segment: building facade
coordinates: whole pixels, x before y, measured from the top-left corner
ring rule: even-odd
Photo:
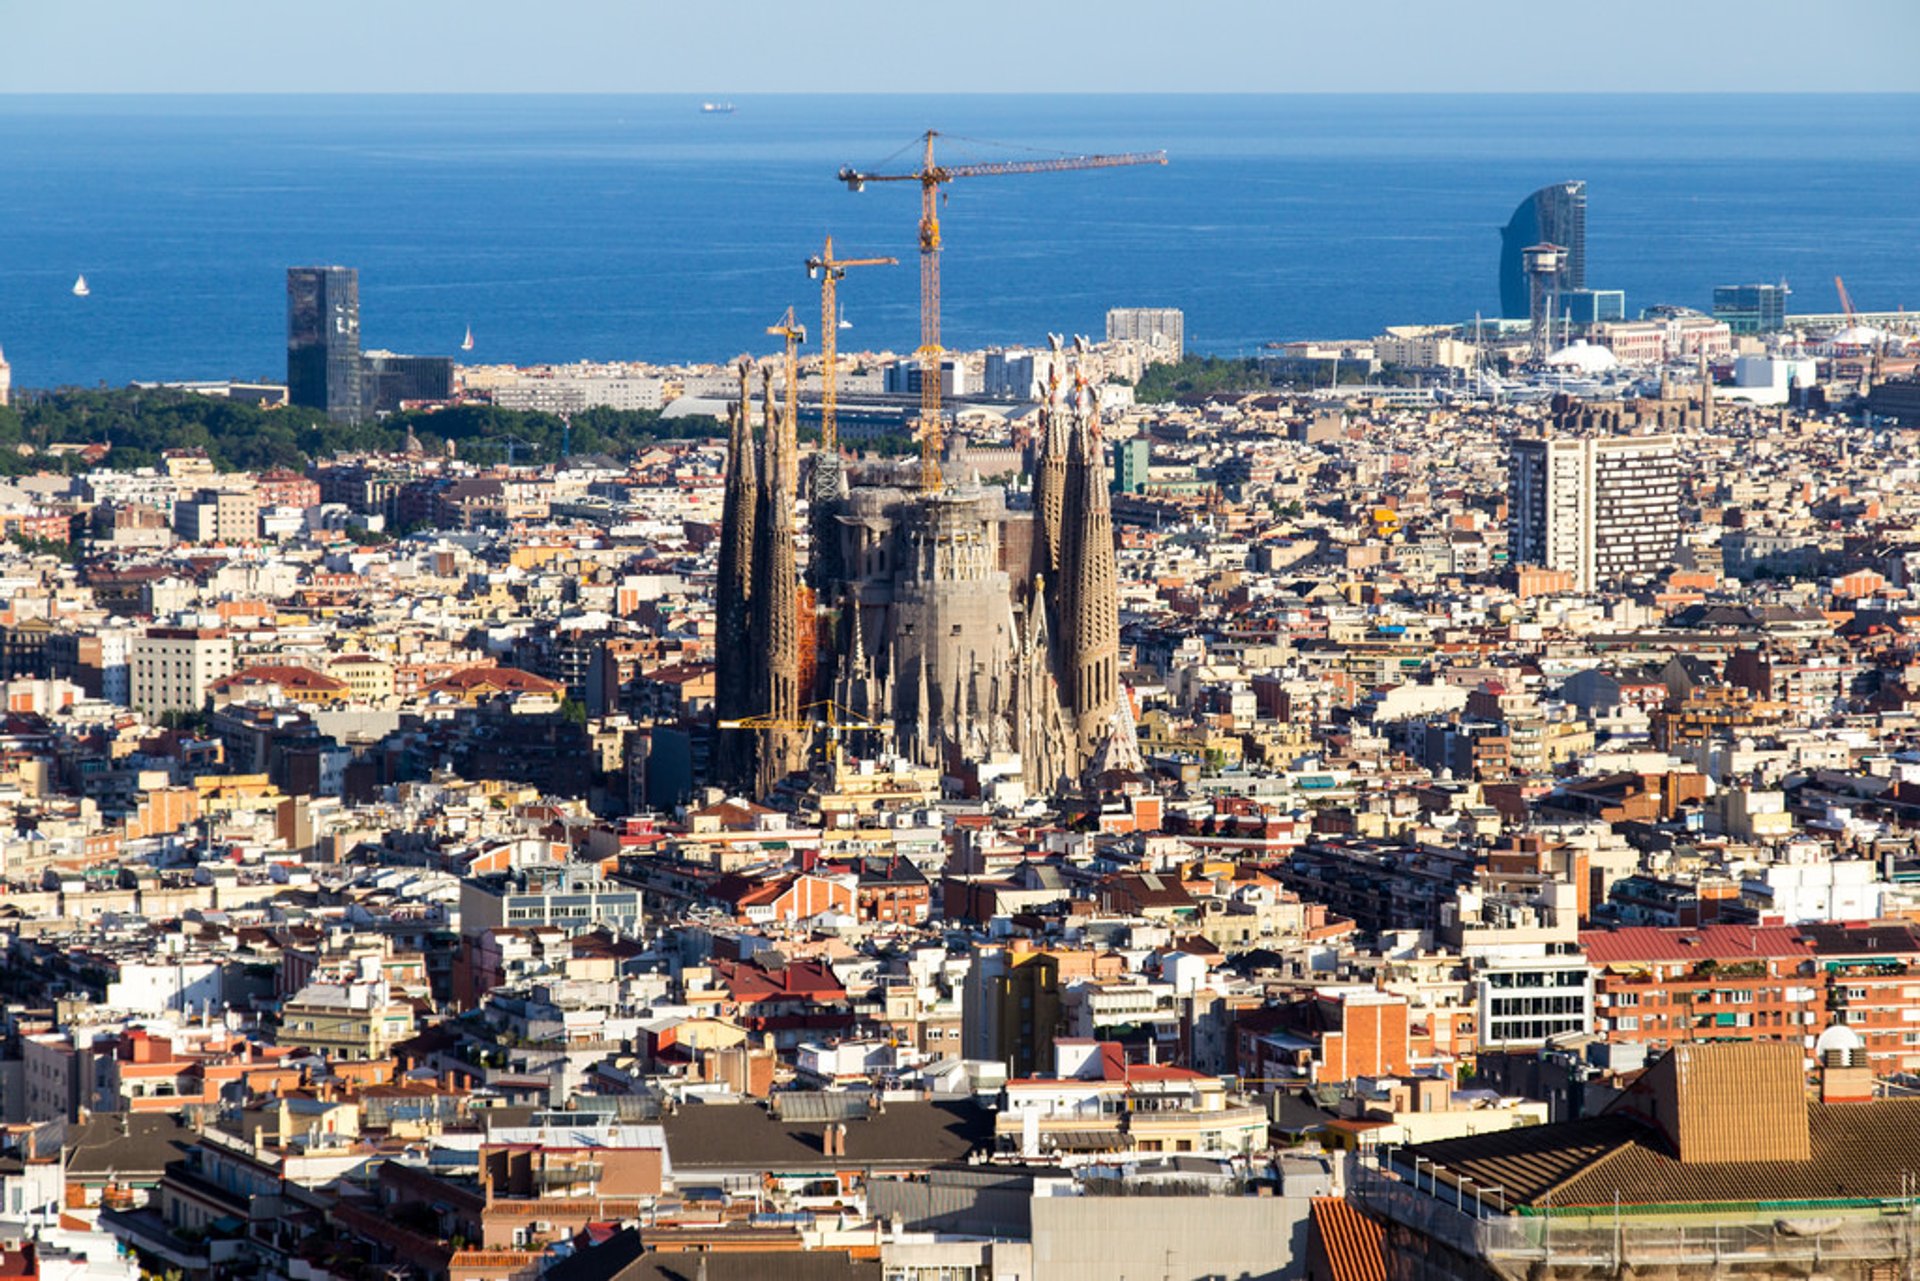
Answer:
[[[1713,317],[1725,323],[1733,333],[1760,333],[1777,331],[1785,327],[1787,299],[1790,291],[1784,282],[1777,284],[1723,285],[1714,288]]]
[[[1546,242],[1562,248],[1553,282],[1553,291],[1562,296],[1585,289],[1585,236],[1586,194],[1584,181],[1570,181],[1542,187],[1522,201],[1503,230],[1499,274],[1502,316],[1515,319],[1530,315],[1533,289],[1525,268],[1524,249]]]
[[[361,357],[361,390],[364,411],[376,413],[394,412],[407,402],[450,400],[453,394],[453,360],[448,357],[408,355],[374,350]]]
[[[1679,539],[1679,479],[1675,437],[1664,435],[1599,439],[1522,439],[1514,442],[1510,459],[1511,563],[1572,573],[1576,591],[1590,591],[1600,584],[1657,572],[1670,563]]]
[[[1106,338],[1108,342],[1132,342],[1154,349],[1176,362],[1182,359],[1184,351],[1184,312],[1174,308],[1115,308],[1108,311],[1106,317]]]
[[[134,638],[128,647],[129,705],[145,715],[158,716],[170,711],[191,712],[201,709],[212,684],[234,672],[234,645],[225,631],[213,629],[155,627]]]
[[[329,266],[288,268],[287,277],[288,309],[287,360],[288,393],[291,404],[320,409],[337,422],[357,422],[363,414],[357,269]]]

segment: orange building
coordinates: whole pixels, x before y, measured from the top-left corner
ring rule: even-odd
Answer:
[[[1812,948],[1800,928],[1713,924],[1696,928],[1646,926],[1581,932],[1581,946],[1596,970],[1595,1001],[1598,1028],[1608,1039],[1664,1047],[1700,1041],[1789,1041],[1800,1045],[1827,1023],[1826,989]]]

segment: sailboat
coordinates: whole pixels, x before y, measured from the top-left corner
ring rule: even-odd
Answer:
[[[463,341],[460,345],[461,351],[471,351],[474,346],[474,341],[470,324],[466,329],[465,335]]]
[[[839,313],[838,328],[841,330],[847,330],[852,328],[851,322],[846,319],[844,311],[844,306],[842,306]]]
[[[90,290],[84,274],[79,274],[72,287],[73,296],[86,297],[90,295]]]

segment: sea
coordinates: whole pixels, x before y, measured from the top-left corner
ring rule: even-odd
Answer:
[[[451,356],[471,326],[474,362],[709,361],[776,349],[766,332],[790,307],[817,331],[819,296],[803,265],[830,234],[840,256],[897,256],[901,265],[852,270],[843,284],[843,350],[910,350],[917,344],[917,187],[906,182],[848,191],[837,171],[911,172],[927,129],[945,165],[1164,149],[1168,165],[962,179],[942,190],[944,339],[952,347],[1043,342],[1048,332],[1100,334],[1110,306],[1181,307],[1190,350],[1235,356],[1279,340],[1372,335],[1388,324],[1455,322],[1498,313],[1498,231],[1522,197],[1550,181],[1587,181],[1588,285],[1625,290],[1629,315],[1659,302],[1709,309],[1715,284],[1788,281],[1793,311],[1837,311],[1836,275],[1863,311],[1920,306],[1920,96],[1597,96],[1271,95],[732,96],[728,113],[683,96],[0,96],[0,341],[19,387],[284,376],[285,268],[327,262],[360,269],[362,346]]]

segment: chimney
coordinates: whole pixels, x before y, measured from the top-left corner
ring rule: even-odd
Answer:
[[[1874,1075],[1871,1067],[1863,1063],[1855,1064],[1855,1050],[1835,1048],[1822,1052],[1819,1070],[1819,1097],[1823,1104],[1870,1102],[1874,1096]]]

